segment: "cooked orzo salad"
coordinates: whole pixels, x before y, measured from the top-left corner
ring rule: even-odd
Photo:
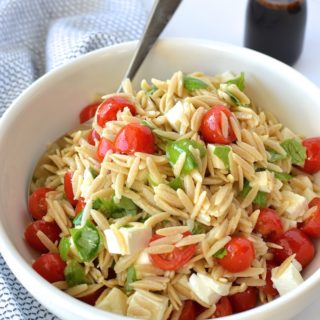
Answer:
[[[316,251],[311,238],[320,236],[320,187],[316,183],[317,173],[320,169],[320,138],[304,138],[294,133],[246,95],[244,73],[234,76],[230,71],[213,77],[202,73],[184,74],[179,70],[167,81],[152,79],[150,84],[143,80],[137,93],[128,80],[123,83],[124,93],[104,96],[102,100],[88,106],[79,113],[81,123],[95,117],[90,128],[71,133],[65,137],[63,145],[53,146],[32,180],[28,208],[35,221],[26,227],[25,238],[29,245],[42,254],[32,265],[37,272],[56,287],[79,299],[104,310],[131,317],[154,320],[171,319],[189,320],[215,318],[247,310],[296,288],[303,280],[300,272],[310,263]]]

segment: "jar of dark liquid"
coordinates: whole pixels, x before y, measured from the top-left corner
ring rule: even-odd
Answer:
[[[245,46],[264,53],[282,61],[290,65],[294,64],[300,56],[303,46],[307,12],[306,0],[249,0],[247,6],[245,36]]]

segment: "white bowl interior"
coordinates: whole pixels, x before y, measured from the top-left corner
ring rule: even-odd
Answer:
[[[25,227],[30,218],[27,212],[26,202],[28,183],[34,166],[48,144],[64,133],[78,124],[78,114],[82,107],[89,103],[96,94],[103,94],[115,91],[119,84],[131,57],[135,44],[129,43],[97,51],[47,75],[30,87],[11,107],[0,122],[0,155],[2,171],[0,186],[0,217],[2,228],[0,224],[0,245],[1,251],[15,273],[30,292],[57,314],[66,319],[72,319],[76,313],[79,319],[101,319],[105,317],[105,313],[89,307],[65,295],[42,281],[25,262],[29,264],[36,255],[24,242],[23,235]],[[200,41],[181,40],[164,40],[158,43],[145,62],[136,78],[135,85],[143,78],[149,80],[153,77],[163,79],[168,78],[174,71],[181,70],[185,72],[201,71],[211,74],[219,73],[230,70],[236,73],[245,71],[248,95],[260,106],[273,113],[285,124],[294,130],[307,136],[320,136],[319,120],[320,116],[320,95],[315,86],[292,69],[272,59],[252,51],[231,46]],[[237,315],[237,319],[254,319],[258,314],[260,319],[266,319],[273,315],[278,319],[286,319],[306,305],[306,301],[294,304],[283,314],[284,301],[300,301],[302,292],[307,300],[315,286],[315,281],[320,285],[320,271],[296,291],[272,303],[248,312],[245,316]],[[320,262],[319,252],[304,274],[306,278],[317,271]],[[42,286],[45,296],[50,297],[50,305],[35,290],[38,285]],[[62,300],[66,305],[58,310],[54,307]],[[119,317],[109,314],[107,318],[114,319]],[[71,306],[78,311],[72,310]]]

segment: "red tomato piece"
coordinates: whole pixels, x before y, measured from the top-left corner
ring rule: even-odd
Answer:
[[[267,295],[274,297],[274,296],[278,295],[278,291],[273,287],[273,283],[271,279],[271,273],[272,269],[278,266],[274,261],[267,261],[267,268],[266,281],[266,285],[261,288],[263,292]]]
[[[196,244],[191,244],[193,245],[189,245],[181,247],[176,247],[171,253],[165,254],[149,254],[149,258],[153,265],[163,270],[177,270],[187,263],[193,256],[196,250]],[[155,234],[151,238],[150,242],[163,237],[159,235]],[[184,237],[192,234],[189,232],[183,233]]]
[[[122,111],[125,107],[128,107],[130,111],[133,116],[136,115],[136,109],[134,105],[127,99],[122,97],[117,96],[113,96],[105,100],[100,106],[97,111],[97,122],[99,126],[104,127],[105,123],[109,121],[116,120],[118,111]]]
[[[77,203],[75,210],[76,215],[78,215],[84,208],[86,204],[83,197],[80,197]]]
[[[94,146],[97,140],[99,143],[100,139],[100,136],[96,130],[94,129],[92,129],[87,138],[88,143]]]
[[[260,233],[263,237],[265,239],[271,240],[282,235],[283,232],[283,228],[281,220],[279,216],[275,210],[268,208],[263,208],[265,209],[261,209],[255,228],[255,232]]]
[[[320,137],[317,137],[313,138],[304,139],[303,144],[306,148],[307,157],[304,164],[303,170],[308,173],[311,174],[315,173],[319,171],[320,171]]]
[[[32,266],[34,270],[44,278],[51,283],[53,283],[59,281],[63,281],[65,278],[64,274],[64,270],[66,266],[65,262],[61,260],[60,255],[56,253],[47,253],[42,255],[34,262]]]
[[[73,173],[71,172],[66,172],[64,176],[64,191],[67,198],[71,205],[74,207],[77,205],[77,201],[78,200],[74,199],[74,194],[72,185],[72,181]]]
[[[99,142],[96,155],[99,161],[102,162],[107,152],[110,150],[113,152],[115,152],[115,150],[113,142],[105,138],[102,138]]]
[[[61,231],[57,224],[54,222],[47,222],[42,220],[38,220],[38,221],[33,222],[27,226],[27,227],[24,234],[26,242],[33,248],[42,253],[44,253],[48,252],[48,250],[43,244],[40,240],[37,235],[37,233],[39,230],[43,232],[52,242],[57,242],[55,241],[59,240],[59,235]]]
[[[316,207],[316,211],[309,217],[304,221],[301,228],[300,229],[309,236],[312,237],[320,237],[320,198],[317,197],[312,200],[309,204],[309,208],[314,207]]]
[[[251,309],[255,307],[257,303],[257,298],[258,290],[254,287],[249,287],[246,291],[232,295],[229,296],[230,301],[232,305],[233,311],[238,312],[242,312]]]
[[[225,246],[227,253],[222,259],[218,259],[218,263],[224,268],[230,272],[240,272],[245,270],[251,266],[251,264],[255,257],[254,247],[251,241],[244,237],[233,237]]]
[[[97,301],[102,292],[103,292],[105,288],[100,288],[100,289],[90,294],[83,297],[79,297],[78,299],[90,305],[94,306],[96,301]]]
[[[196,305],[194,301],[190,300],[186,300],[183,305],[183,308],[179,318],[179,320],[195,320],[197,315],[196,309]]]
[[[214,314],[215,317],[217,318],[226,316],[234,314],[233,313],[233,311],[231,303],[228,297],[221,297],[217,304],[216,305],[216,310]]]
[[[201,122],[200,131],[203,138],[205,142],[209,143],[226,144],[230,144],[237,139],[236,137],[230,123],[230,118],[232,114],[229,109],[223,106],[215,106],[215,107],[207,111],[204,115]],[[225,137],[222,130],[222,118],[221,113],[224,113],[228,120],[228,131]]]
[[[47,192],[53,191],[53,189],[42,187],[41,187],[37,189],[30,195],[28,202],[28,204],[29,210],[33,218],[38,220],[43,218],[42,217],[47,213],[47,209],[46,196]]]
[[[79,116],[81,124],[85,122],[94,117],[95,114],[97,109],[101,102],[95,102],[91,104],[90,104],[82,109]]]
[[[155,153],[155,138],[150,128],[136,123],[131,123],[122,128],[117,135],[114,142],[114,145],[117,152],[125,154],[132,154],[136,152],[140,152],[152,154]]]
[[[304,267],[308,265],[313,258],[315,253],[315,249],[313,244],[306,234],[298,229],[294,228],[287,231],[282,235],[276,239],[275,243],[279,244],[284,249],[275,249],[273,251],[276,262],[280,264],[287,258],[293,254],[296,254],[295,259]]]

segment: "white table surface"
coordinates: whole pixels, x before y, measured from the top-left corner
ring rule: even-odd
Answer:
[[[243,46],[245,16],[245,12],[247,0],[184,0],[163,33],[162,37],[183,37],[200,38],[233,44]],[[307,26],[303,51],[298,61],[293,67],[299,71],[320,87],[320,0],[308,0],[308,13]],[[319,303],[315,303],[291,320],[313,320],[320,319],[319,311],[320,311]],[[153,0],[143,0],[148,8],[152,8]]]

